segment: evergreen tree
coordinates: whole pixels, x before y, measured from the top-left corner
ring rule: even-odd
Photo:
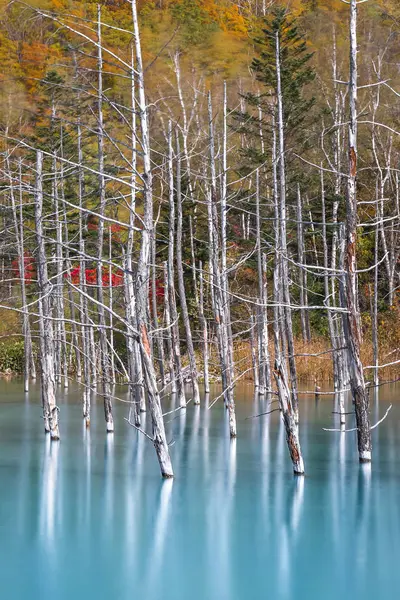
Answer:
[[[282,8],[276,8],[262,20],[262,33],[254,39],[257,56],[252,60],[251,67],[258,81],[263,85],[263,89],[258,93],[244,93],[243,97],[249,107],[256,109],[251,112],[236,112],[235,117],[239,131],[258,141],[260,140],[260,129],[266,133],[270,133],[271,129],[272,117],[276,117],[277,76],[276,71],[276,34],[279,34],[280,48],[281,79],[283,102],[285,134],[285,139],[295,136],[297,139],[299,131],[315,102],[314,97],[307,97],[305,87],[315,79],[315,73],[309,62],[313,54],[308,52],[306,39],[298,28],[296,19],[289,16],[288,12]],[[252,163],[261,164],[266,160],[258,142],[245,152]],[[267,148],[268,156],[271,151]]]

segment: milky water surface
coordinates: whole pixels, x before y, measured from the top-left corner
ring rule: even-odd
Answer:
[[[94,406],[90,432],[83,429],[78,386],[59,393],[62,442],[51,444],[43,433],[38,386],[25,396],[20,381],[0,382],[0,598],[7,600],[135,600],[332,600],[383,600],[396,598],[400,583],[400,397],[400,387],[383,387],[378,398],[371,401],[371,421],[376,423],[393,401],[388,418],[373,432],[374,458],[372,468],[358,466],[355,435],[323,432],[323,427],[336,427],[333,400],[324,396],[317,404],[312,396],[301,401],[301,439],[307,473],[305,478],[293,478],[278,412],[258,418],[246,418],[267,410],[265,403],[254,399],[251,387],[237,387],[238,439],[230,442],[225,413],[220,401],[210,410],[193,406],[165,417],[176,478],[162,482],[151,442],[126,424],[127,406],[119,402],[115,407],[116,434],[106,436],[100,398]],[[165,399],[165,412],[171,409],[171,399]],[[353,417],[349,417],[348,428],[354,426]],[[115,393],[125,399],[123,388]]]

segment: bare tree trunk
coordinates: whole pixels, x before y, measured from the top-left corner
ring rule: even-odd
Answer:
[[[67,346],[65,346],[66,358],[69,353],[69,363],[71,362],[73,353],[75,356],[76,376],[80,382],[82,375],[81,358],[81,354],[79,346],[78,328],[76,322],[75,305],[73,295],[73,290],[70,284],[71,280],[70,242],[69,235],[67,208],[65,200],[65,173],[64,175],[63,126],[60,127],[61,149],[60,174],[60,196],[64,226],[63,228],[64,242],[64,255],[65,259],[68,294],[68,302],[70,311],[71,323],[71,348],[69,352]],[[68,384],[68,367],[67,365],[65,382],[63,382]],[[64,323],[65,342],[66,344],[66,326]]]
[[[334,381],[338,381],[337,362],[337,340],[332,311],[331,310],[331,287],[329,281],[329,272],[328,274],[329,262],[327,232],[326,201],[324,177],[323,171],[321,168],[321,195],[322,217],[322,233],[323,253],[324,275],[324,290],[325,296],[324,303],[327,308],[328,327],[330,336],[332,351],[333,349],[332,356]]]
[[[278,153],[279,181],[280,235],[280,245],[282,252],[282,282],[284,306],[285,328],[288,352],[288,356],[291,384],[292,403],[296,421],[298,418],[298,400],[297,377],[292,321],[292,314],[290,304],[289,277],[287,248],[286,213],[286,180],[285,157],[284,118],[284,111],[281,84],[281,62],[280,55],[281,51],[279,34],[277,31],[276,38],[276,62],[277,84],[278,129],[279,155]]]
[[[53,187],[53,195],[56,229],[56,269],[57,273],[56,282],[56,301],[55,305],[56,309],[57,325],[56,330],[58,338],[55,343],[58,347],[59,362],[58,364],[59,372],[57,373],[60,384],[62,375],[64,379],[64,387],[68,389],[68,355],[65,322],[65,314],[64,299],[63,280],[64,264],[63,223],[62,218],[63,214],[60,210],[60,205],[58,191],[58,185],[57,164],[54,160]],[[64,175],[61,171],[60,178]]]
[[[369,412],[369,401],[365,386],[363,367],[360,356],[361,328],[358,303],[356,261],[357,215],[357,200],[356,189],[357,167],[357,83],[358,79],[357,66],[357,5],[356,0],[350,0],[350,79],[349,83],[350,103],[349,136],[349,174],[347,182],[346,231],[346,243],[345,266],[346,277],[344,289],[342,295],[345,299],[347,313],[343,313],[343,322],[348,351],[350,366],[350,383],[355,405],[359,458],[360,462],[371,462],[371,438]]]
[[[137,269],[136,287],[138,332],[150,413],[152,421],[153,433],[153,441],[159,463],[162,476],[168,478],[174,476],[166,437],[163,418],[155,371],[152,361],[148,336],[146,318],[148,298],[150,247],[153,225],[153,212],[152,179],[147,107],[145,97],[144,78],[136,0],[132,0],[132,16],[137,65],[140,119],[142,139],[143,163],[143,188],[144,207],[142,237]]]
[[[307,284],[307,280],[305,268],[305,257],[304,238],[303,217],[302,202],[300,186],[299,184],[297,187],[297,237],[298,251],[299,273],[300,305],[301,303],[300,313],[300,317],[303,341],[308,344],[311,340],[309,318],[307,308],[308,303]]]
[[[213,295],[214,301],[213,305],[221,367],[221,371],[225,405],[229,414],[229,426],[231,439],[237,436],[235,407],[233,391],[233,366],[231,362],[232,356],[231,340],[229,334],[229,311],[227,305],[227,290],[226,267],[224,277],[221,277],[219,233],[221,230],[225,236],[224,228],[219,226],[217,208],[217,194],[214,137],[211,96],[209,93],[209,117],[210,151],[211,190],[208,196],[208,213],[212,230],[210,234],[212,242],[209,249],[213,275]]]
[[[41,391],[44,410],[45,428],[48,421],[51,438],[54,441],[59,440],[58,409],[56,402],[56,386],[54,364],[54,348],[53,325],[50,303],[50,296],[52,292],[52,286],[49,281],[45,245],[45,238],[43,222],[44,218],[43,211],[43,153],[38,151],[36,157],[36,178],[35,201],[35,224],[37,247],[37,270],[39,301],[41,313],[39,318],[40,338]]]
[[[378,291],[379,259],[379,219],[378,217],[379,211],[378,207],[379,197],[377,197],[377,205],[376,216],[377,222],[375,230],[374,264],[374,277],[373,296],[370,292],[371,300],[372,334],[373,356],[374,371],[373,372],[373,381],[374,385],[379,385],[379,373],[378,369],[379,365],[378,338],[378,297],[379,289]],[[377,188],[377,196],[378,194],[378,186]]]
[[[114,338],[113,315],[112,313],[113,309],[113,295],[112,260],[112,236],[111,225],[108,228],[108,242],[109,250],[108,254],[109,260],[108,282],[109,302],[109,324],[110,334],[109,345],[111,350],[110,357],[110,376],[111,384],[115,385],[116,381],[115,362]]]
[[[153,324],[155,332],[155,336],[157,349],[157,358],[162,386],[164,388],[166,383],[165,376],[165,361],[163,341],[161,333],[159,330],[158,309],[157,302],[157,293],[156,270],[157,267],[156,262],[156,232],[155,229],[152,241],[152,304]]]
[[[174,363],[173,344],[172,341],[170,307],[169,298],[170,296],[169,291],[168,264],[168,260],[164,264],[164,286],[165,290],[164,297],[164,317],[166,334],[167,342],[167,352],[170,383],[171,394],[174,395],[177,393],[176,381]]]
[[[89,312],[87,296],[88,292],[86,281],[86,251],[84,235],[84,174],[82,168],[79,166],[78,177],[79,220],[79,282],[80,288],[84,293],[79,295],[81,320],[82,324],[81,329],[83,364],[84,387],[83,392],[83,416],[86,428],[90,428],[91,412],[91,394],[95,381],[96,367],[94,350],[92,343],[93,330],[89,325]],[[78,159],[79,165],[83,165],[82,139],[81,124],[79,118],[77,130]]]
[[[209,360],[208,337],[208,328],[207,321],[205,316],[204,307],[204,284],[203,267],[200,261],[199,268],[199,279],[200,283],[199,290],[199,314],[200,324],[202,329],[203,351],[203,374],[204,382],[205,394],[209,394],[210,390],[209,371]]]
[[[197,282],[196,266],[196,262],[194,242],[194,233],[193,228],[192,217],[193,216],[189,215],[189,224],[190,246],[191,246],[192,272],[193,286],[195,298],[197,308],[199,305],[198,287]]]
[[[104,409],[107,433],[112,433],[114,430],[110,384],[110,370],[108,360],[108,350],[106,324],[104,305],[103,280],[103,262],[102,262],[104,239],[104,216],[106,205],[106,197],[104,169],[103,95],[103,65],[102,50],[101,21],[101,6],[98,4],[98,41],[99,45],[98,50],[98,159],[99,181],[99,208],[98,213],[99,217],[98,228],[98,249],[96,269],[97,277],[97,286],[98,304],[100,351],[102,388],[104,404]]]
[[[258,353],[259,357],[258,364],[259,369],[258,380],[259,384],[258,388],[261,396],[271,391],[271,375],[270,368],[268,326],[267,299],[266,286],[267,288],[266,271],[264,264],[264,256],[262,251],[261,234],[260,200],[259,177],[259,169],[256,173],[256,235],[257,253],[259,297],[259,305],[257,313],[258,335]]]
[[[31,370],[31,364],[34,364],[32,353],[32,342],[29,315],[29,311],[27,307],[26,279],[25,264],[24,234],[23,219],[23,200],[22,177],[22,164],[19,160],[18,172],[19,178],[19,217],[17,211],[15,200],[13,178],[10,167],[8,155],[6,158],[6,164],[10,185],[10,193],[13,217],[18,256],[18,261],[21,291],[21,296],[23,316],[22,329],[24,341],[24,391],[29,392],[29,381]]]
[[[255,332],[256,328],[258,334],[257,325],[257,320],[252,313],[250,316],[250,346],[251,352],[253,373],[254,387],[255,391],[258,392],[260,387],[259,379],[260,371],[259,363],[258,358],[259,354],[257,351],[257,342]]]
[[[174,269],[175,226],[175,208],[174,185],[173,162],[172,135],[172,125],[170,121],[169,126],[168,140],[169,152],[168,167],[169,175],[169,233],[168,256],[168,279],[169,305],[172,323],[171,324],[172,347],[174,359],[174,367],[176,382],[178,401],[181,408],[186,407],[186,402],[180,349],[179,318],[176,305]]]
[[[177,136],[177,156],[176,163],[177,167],[176,178],[177,214],[176,247],[176,263],[178,279],[178,285],[181,308],[186,337],[187,349],[189,360],[190,372],[193,395],[193,400],[195,405],[200,405],[200,396],[198,382],[198,375],[189,316],[186,298],[186,293],[184,281],[183,262],[182,247],[183,241],[182,230],[183,222],[182,205],[181,182],[180,156],[179,141]]]
[[[131,187],[129,213],[129,227],[125,258],[125,278],[124,282],[125,298],[125,317],[133,330],[137,327],[135,290],[132,258],[134,250],[134,238],[136,211],[136,204],[137,184],[136,180],[137,156],[136,90],[135,81],[134,54],[132,46],[131,67],[131,108],[132,112],[131,127],[131,144],[132,148],[131,163]],[[140,426],[140,412],[145,412],[146,407],[145,398],[142,362],[139,341],[128,332],[126,338],[128,366],[129,386],[129,397],[134,416],[134,421],[136,426]]]
[[[298,425],[294,408],[292,403],[293,397],[290,393],[289,389],[286,362],[284,358],[285,338],[286,333],[281,322],[285,320],[285,314],[282,305],[283,300],[282,285],[282,265],[283,261],[281,215],[280,198],[278,184],[276,138],[275,122],[274,121],[272,152],[273,174],[274,206],[275,217],[274,221],[275,237],[275,259],[273,280],[274,290],[274,316],[273,327],[275,356],[274,377],[277,385],[278,397],[282,420],[284,424],[288,448],[295,475],[304,475],[304,466],[298,434]]]

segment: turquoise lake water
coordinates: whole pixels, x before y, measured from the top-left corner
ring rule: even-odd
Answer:
[[[394,405],[387,419],[373,432],[374,460],[372,467],[358,465],[354,433],[342,434],[324,432],[321,428],[335,426],[333,400],[308,398],[301,401],[301,438],[307,477],[294,479],[278,413],[250,420],[245,418],[266,410],[264,403],[253,399],[251,387],[236,388],[239,439],[230,442],[223,407],[219,402],[210,410],[189,405],[187,410],[165,417],[176,479],[162,482],[152,444],[125,423],[126,405],[115,405],[116,434],[106,436],[101,401],[94,405],[91,432],[84,432],[77,388],[60,392],[61,443],[52,443],[43,435],[38,387],[25,396],[20,382],[0,382],[0,598],[6,600],[323,600],[396,600],[400,582],[400,387],[384,388],[371,404],[371,422],[377,422],[392,401]],[[348,418],[348,427],[354,426],[353,417]],[[168,399],[164,410],[172,408]]]

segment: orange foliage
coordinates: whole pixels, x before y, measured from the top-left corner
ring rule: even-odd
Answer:
[[[247,29],[245,18],[240,13],[237,4],[216,2],[215,0],[202,0],[201,4],[210,17],[213,22],[217,23],[221,30],[235,32],[241,34],[247,34]]]

